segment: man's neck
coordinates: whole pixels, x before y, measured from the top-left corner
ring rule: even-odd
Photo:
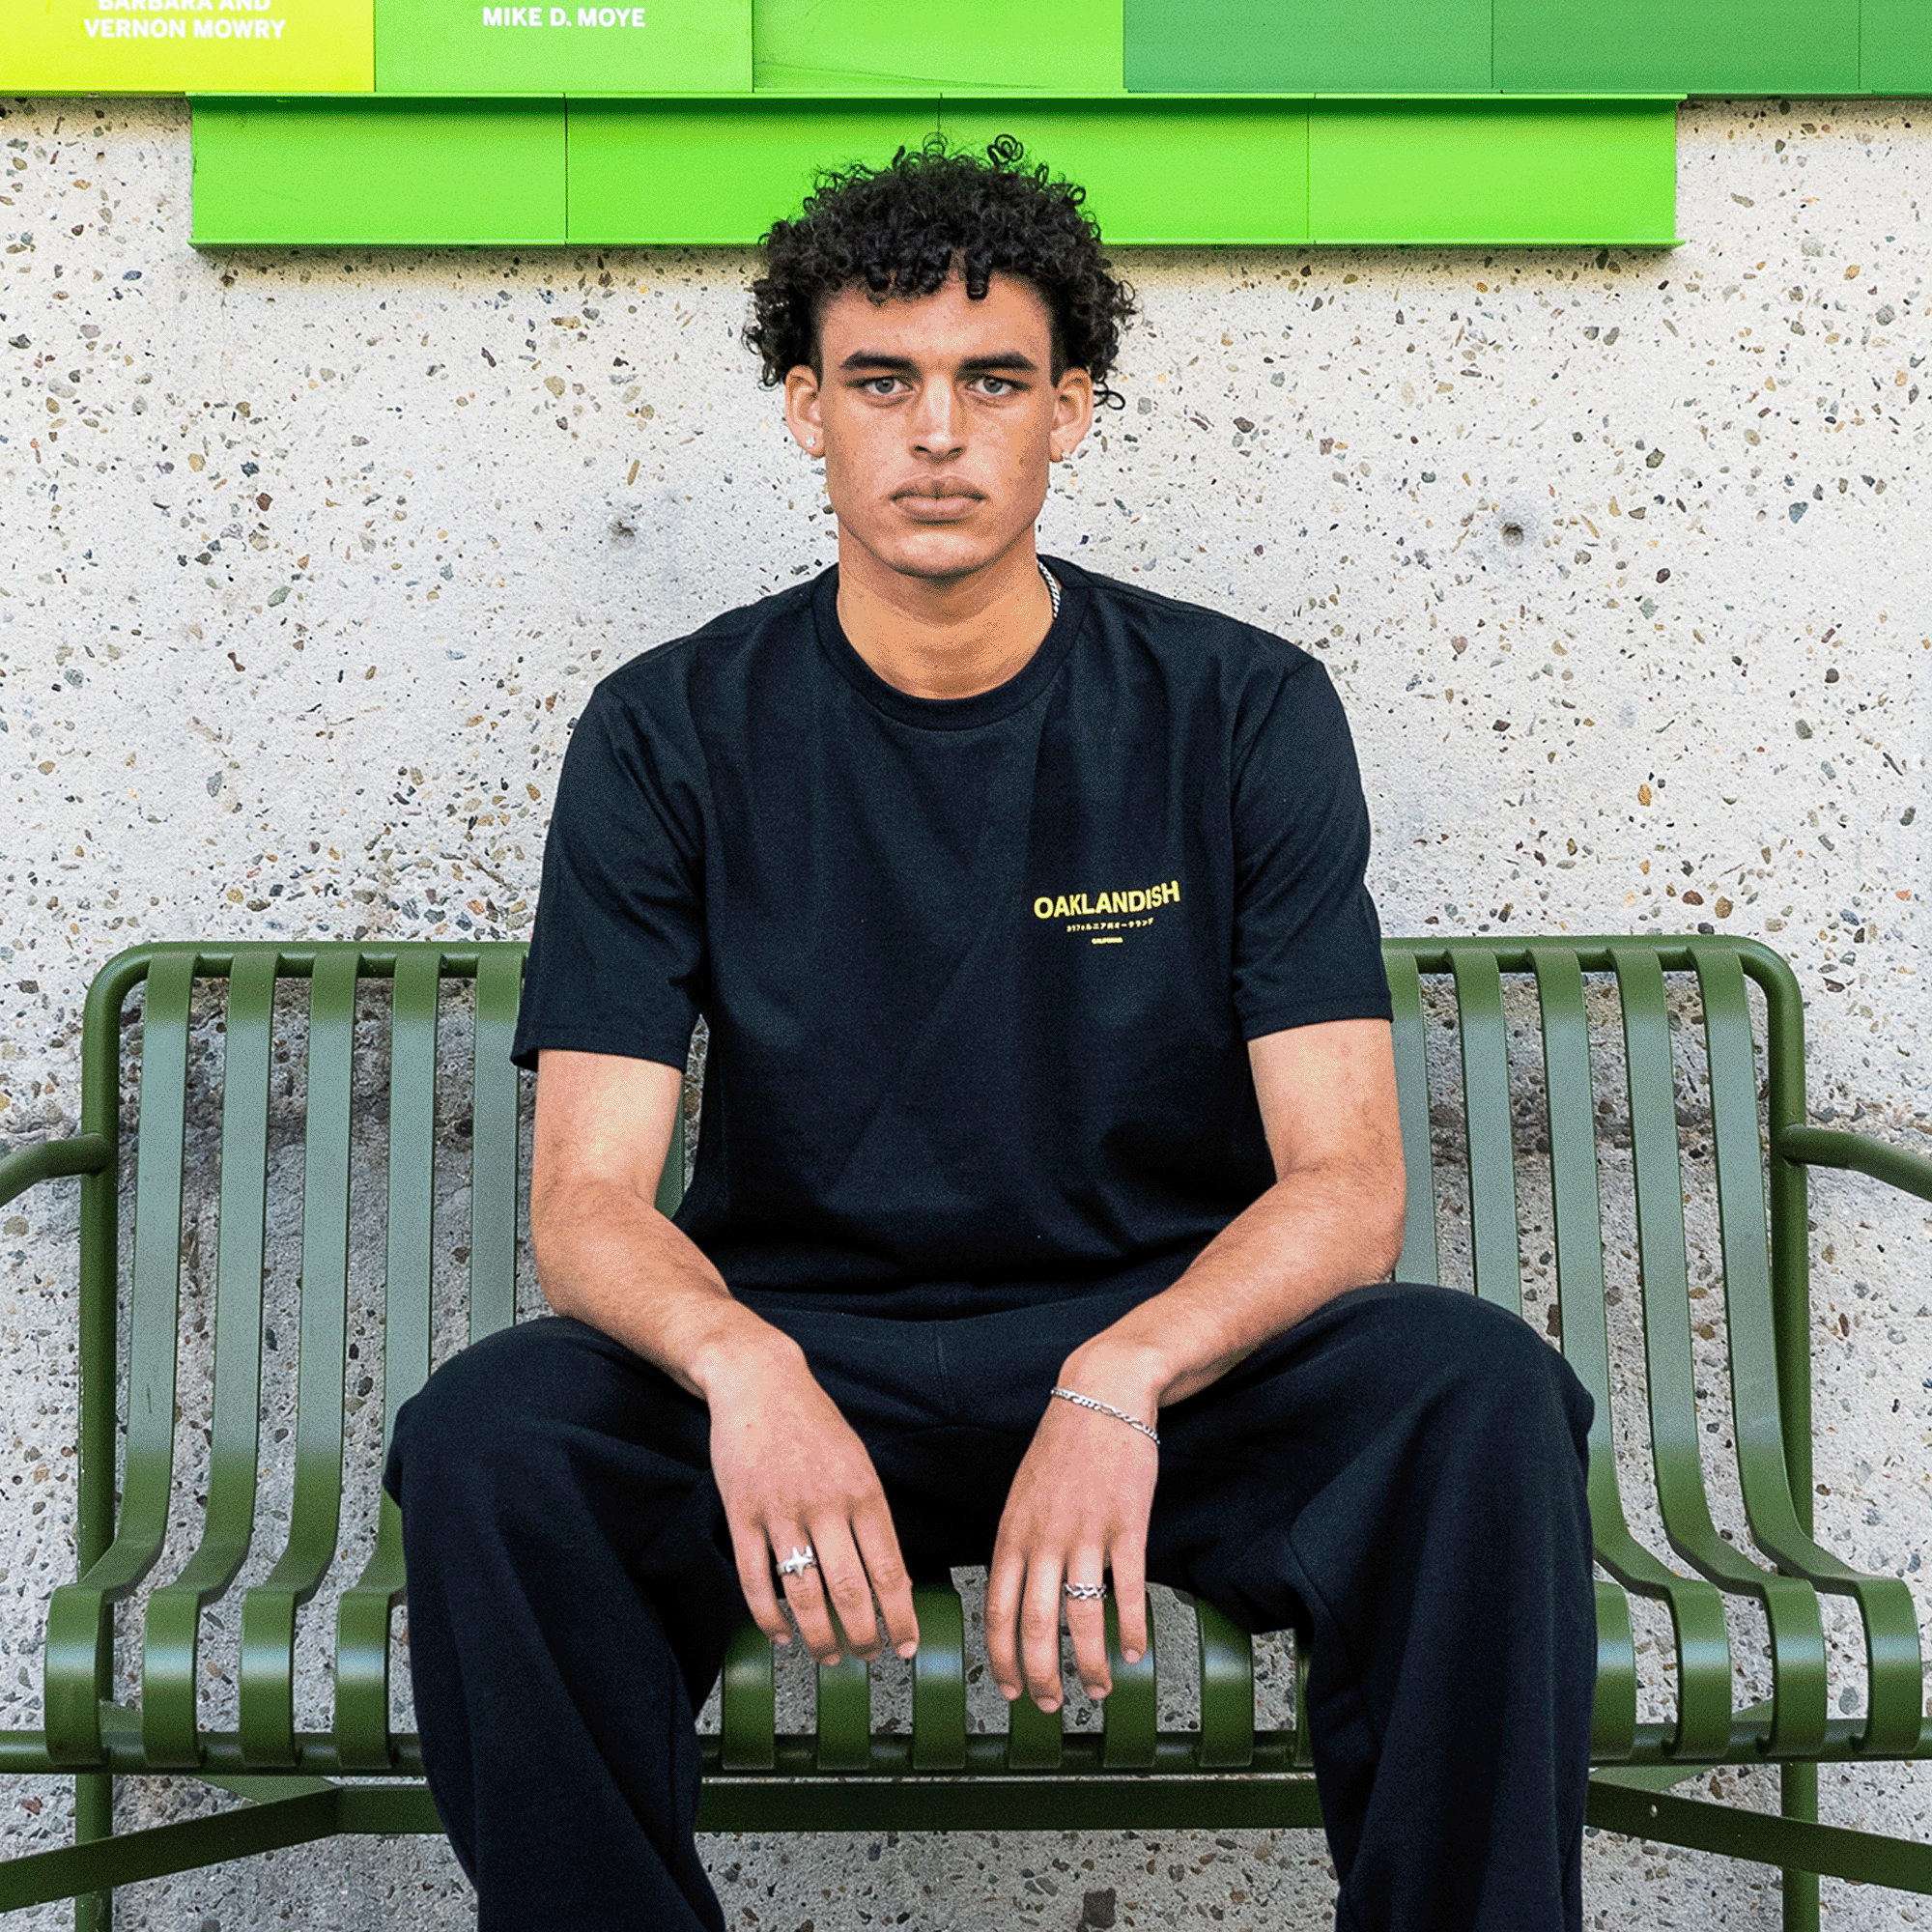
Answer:
[[[845,637],[870,668],[900,691],[921,697],[957,699],[991,690],[1012,678],[1037,651],[1051,625],[1054,608],[1029,535],[987,568],[957,579],[914,578],[889,569],[861,546],[841,537],[838,611]]]

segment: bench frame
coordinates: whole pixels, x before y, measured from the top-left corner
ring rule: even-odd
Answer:
[[[507,1058],[524,960],[518,944],[144,945],[103,966],[87,996],[81,1132],[0,1159],[0,1205],[47,1179],[80,1178],[77,1569],[48,1607],[43,1730],[0,1732],[0,1772],[74,1776],[75,1843],[0,1863],[0,1911],[71,1896],[81,1932],[108,1932],[112,1887],[344,1833],[438,1832],[414,1737],[389,1732],[389,1634],[404,1594],[399,1519],[384,1497],[374,1555],[338,1602],[335,1723],[324,1734],[295,1731],[294,1625],[336,1555],[344,1462],[342,1295],[303,1293],[292,1528],[271,1574],[243,1593],[239,1727],[210,1733],[197,1718],[200,1614],[234,1582],[254,1533],[266,1179],[249,1162],[265,1147],[276,978],[310,979],[303,1279],[342,1281],[349,1252],[350,1051],[358,980],[385,977],[392,985],[384,1427],[429,1368],[428,1300],[439,986],[452,977],[476,982],[469,1298],[472,1336],[514,1319],[519,1090]],[[1599,1396],[1590,1482],[1599,1558],[1600,1665],[1588,1821],[1606,1830],[1782,1866],[1786,1932],[1816,1932],[1818,1873],[1932,1893],[1932,1846],[1816,1823],[1819,1763],[1932,1758],[1915,1608],[1903,1579],[1859,1576],[1812,1542],[1807,1169],[1849,1169],[1932,1202],[1932,1160],[1805,1121],[1803,1002],[1786,962],[1762,945],[1717,936],[1521,937],[1388,941],[1411,1212],[1400,1278],[1435,1279],[1435,1222],[1421,976],[1447,975],[1458,998],[1475,1292],[1521,1310],[1503,976],[1531,975],[1540,1004],[1563,1348]],[[1203,1717],[1198,1731],[1157,1729],[1152,1657],[1116,1671],[1100,1732],[1068,1732],[1023,1698],[1001,1734],[966,1730],[964,1616],[954,1591],[922,1588],[911,1733],[872,1730],[867,1671],[854,1662],[820,1672],[814,1732],[776,1731],[772,1649],[747,1625],[724,1665],[721,1732],[706,1741],[701,1831],[1293,1828],[1321,1823],[1303,1731],[1256,1731],[1251,1643],[1208,1605],[1195,1605]],[[138,1587],[163,1547],[172,1475],[172,1427],[130,1427],[125,1473],[116,1485],[121,1161],[120,1040],[126,1002],[147,989],[128,1405],[173,1409],[188,1013],[196,978],[227,979],[217,1310],[207,1528],[184,1571],[147,1599],[140,1706],[113,1702],[112,1606]],[[1694,974],[1704,1010],[1740,1475],[1751,1532],[1770,1568],[1717,1535],[1702,1487],[1688,1331],[1665,974]],[[1674,1569],[1630,1535],[1613,1461],[1584,975],[1615,975],[1623,1020],[1640,1243],[1653,1462]],[[218,1814],[119,1835],[112,1830],[115,1776],[185,1772],[248,1802]],[[1629,1591],[1666,1603],[1677,1641],[1680,1699],[1674,1722],[1638,1722]],[[1869,1709],[1861,1718],[1828,1715],[1818,1591],[1855,1602],[1865,1628]],[[1773,1698],[1734,1711],[1722,1593],[1759,1602],[1772,1633]],[[1774,1817],[1673,1794],[1704,1769],[1777,1762],[1783,1809]],[[1760,1117],[1747,981],[1765,1000],[1767,1093]],[[683,1190],[681,1133],[659,1193],[668,1211]]]

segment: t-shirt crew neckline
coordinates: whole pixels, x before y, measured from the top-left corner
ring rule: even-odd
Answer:
[[[873,671],[846,638],[837,612],[838,566],[828,568],[815,586],[812,607],[817,639],[828,660],[869,704],[902,723],[932,729],[968,729],[999,722],[1028,706],[1051,685],[1077,635],[1084,617],[1089,592],[1084,574],[1057,558],[1040,559],[1061,582],[1061,609],[1037,651],[1011,678],[986,691],[962,698],[927,698],[902,691]]]

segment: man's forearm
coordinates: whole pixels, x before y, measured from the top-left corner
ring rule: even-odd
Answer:
[[[1065,1367],[1067,1384],[1143,1417],[1197,1392],[1222,1377],[1245,1356],[1347,1289],[1386,1276],[1401,1250],[1404,1221],[1401,1176],[1351,1169],[1311,1169],[1286,1176],[1225,1228],[1172,1287],[1148,1300],[1076,1350]]]
[[[744,1378],[751,1363],[763,1358],[802,1368],[802,1357],[792,1340],[734,1298],[716,1268],[688,1236],[622,1181],[587,1179],[536,1195],[532,1202],[533,1236],[540,1283],[553,1309],[596,1327],[662,1369],[691,1392],[706,1400],[722,1373]]]

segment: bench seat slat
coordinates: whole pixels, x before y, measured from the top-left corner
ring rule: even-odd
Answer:
[[[950,1583],[915,1586],[913,1597],[921,1642],[913,1660],[912,1765],[919,1771],[954,1771],[963,1769],[966,1759],[964,1611],[958,1595]]]
[[[1255,1688],[1252,1639],[1205,1600],[1197,1599],[1194,1605],[1199,1652],[1201,1726],[1198,1761],[1203,1769],[1243,1769],[1253,1763],[1255,1743]]]
[[[1154,1622],[1151,1615],[1147,1623],[1147,1649],[1138,1662],[1127,1664],[1121,1654],[1117,1600],[1110,1594],[1104,1605],[1104,1629],[1113,1689],[1102,1705],[1102,1761],[1110,1771],[1150,1770],[1155,1761],[1158,1733],[1155,1665],[1156,1638]]]
[[[734,1632],[728,1645],[721,1678],[721,1727],[719,1738],[721,1764],[725,1771],[753,1773],[770,1772],[776,1764],[776,1717],[775,1656],[772,1644],[755,1626],[747,1621]]]
[[[1025,1691],[1008,1707],[1008,1734],[1006,1765],[1013,1771],[1053,1771],[1062,1768],[1065,1756],[1065,1732],[1060,1712],[1044,1713]]]
[[[825,1771],[863,1771],[869,1764],[871,1722],[870,1700],[870,1671],[865,1662],[846,1652],[838,1665],[818,1667],[816,1727],[818,1768]]]

